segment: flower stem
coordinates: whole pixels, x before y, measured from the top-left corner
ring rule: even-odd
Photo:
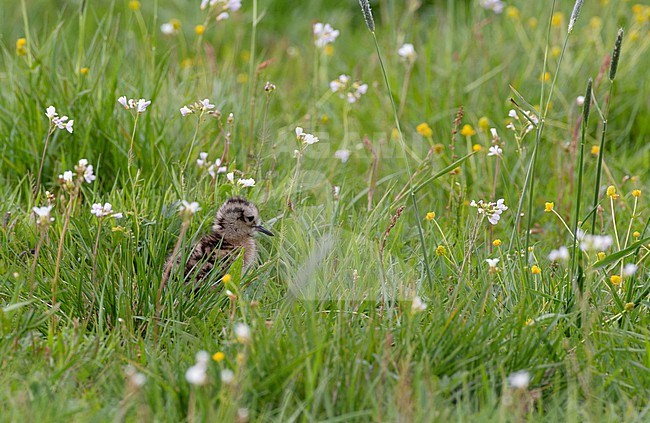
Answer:
[[[33,191],[33,197],[35,202],[39,190],[43,167],[46,154],[50,139],[54,131],[54,127],[50,122],[50,127],[47,134],[43,150],[38,173],[37,178],[36,184]]]

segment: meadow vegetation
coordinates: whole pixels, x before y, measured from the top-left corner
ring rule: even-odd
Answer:
[[[650,5],[624,0],[575,1],[372,1],[372,11],[351,0],[296,2],[246,0],[164,1],[22,1],[1,3],[0,54],[0,383],[1,421],[548,421],[647,421],[650,417],[650,242],[649,219],[650,115],[649,88]],[[259,239],[259,263],[244,272],[239,258],[225,276],[213,273],[199,287],[183,283],[182,267],[164,268],[172,249],[186,260],[191,244],[209,229],[219,204],[236,194],[256,202],[264,223],[276,236]]]

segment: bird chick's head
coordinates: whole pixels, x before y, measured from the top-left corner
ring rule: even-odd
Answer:
[[[215,219],[212,229],[221,235],[226,240],[233,242],[241,241],[250,237],[256,232],[260,232],[273,237],[273,233],[261,226],[261,221],[258,210],[254,204],[240,197],[234,197],[227,200],[218,210]]]

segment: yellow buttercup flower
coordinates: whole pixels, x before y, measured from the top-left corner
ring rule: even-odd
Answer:
[[[618,196],[615,186],[611,185],[607,188],[606,192],[607,196],[611,197],[612,199],[616,199]]]
[[[562,12],[555,12],[552,17],[551,21],[551,25],[554,27],[558,27],[561,26],[564,20],[564,16]]]
[[[591,147],[591,154],[594,155],[598,155],[600,152],[600,147],[595,145]]]
[[[545,72],[541,75],[540,76],[540,80],[545,82],[549,82],[551,80],[551,76],[550,72]]]
[[[472,126],[468,124],[465,124],[462,128],[460,132],[461,135],[466,136],[472,136],[476,134],[476,132]]]
[[[169,24],[170,22],[172,26],[175,31],[177,31],[181,29],[181,21],[177,19],[173,18],[174,19],[170,19]]]
[[[530,326],[534,324],[534,323],[533,319],[529,318],[524,322],[525,327],[526,326]]]
[[[232,279],[232,276],[229,274],[225,274],[222,278],[222,282],[225,284],[229,283]]]
[[[640,232],[638,231],[634,231],[633,234],[632,234],[635,239],[640,237]]]
[[[86,76],[89,72],[89,68],[87,67],[82,67],[81,69],[80,67],[79,73],[84,76]]]
[[[610,281],[612,284],[617,286],[621,284],[622,280],[622,279],[620,275],[613,275],[610,277]]]
[[[129,3],[129,9],[133,11],[136,11],[140,9],[141,5],[139,1],[135,0],[131,0]]]
[[[641,191],[642,190],[636,189],[632,191],[632,196],[637,197],[637,198],[641,196]]]
[[[531,273],[534,274],[541,274],[541,268],[539,266],[535,265],[534,264],[531,268]]]
[[[474,152],[478,152],[482,151],[483,147],[479,144],[474,144],[472,147],[472,151]]]
[[[240,84],[244,84],[248,82],[248,74],[246,73],[239,73],[237,76],[237,82]]]
[[[438,256],[445,256],[447,252],[445,247],[441,245],[436,248],[435,253]]]
[[[433,133],[432,130],[426,122],[423,122],[416,127],[416,131],[422,136],[427,138],[431,137]]]
[[[483,132],[487,132],[489,130],[490,126],[490,122],[488,118],[484,116],[478,120],[478,126]]]
[[[558,46],[553,46],[551,49],[551,53],[552,57],[558,57],[561,53],[562,49]]]
[[[444,150],[444,145],[439,143],[438,143],[433,146],[433,149],[436,154],[441,154]]]
[[[217,362],[220,362],[224,360],[225,359],[225,355],[223,352],[219,351],[212,355],[212,359]]]
[[[554,202],[546,202],[545,205],[545,212],[550,212],[554,210]]]
[[[509,18],[517,20],[520,18],[520,10],[513,6],[510,6],[506,8],[506,14]]]
[[[429,221],[433,220],[434,219],[436,215],[435,212],[431,211],[427,213],[426,214],[425,219]]]
[[[22,55],[26,55],[27,52],[26,47],[27,41],[26,43],[26,38],[18,38],[16,42],[16,54],[20,56]]]
[[[205,30],[206,29],[204,25],[196,25],[195,28],[195,33],[200,36],[204,34]]]
[[[502,241],[500,239],[496,239],[492,242],[493,246],[498,247],[502,245]]]
[[[599,252],[597,255],[597,257],[599,261],[604,259],[606,257],[606,253],[602,252]]]

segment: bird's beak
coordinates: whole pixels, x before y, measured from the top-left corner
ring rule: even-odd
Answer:
[[[260,225],[259,225],[254,228],[258,229],[256,230],[266,235],[270,236],[274,236],[274,234],[272,232]]]

